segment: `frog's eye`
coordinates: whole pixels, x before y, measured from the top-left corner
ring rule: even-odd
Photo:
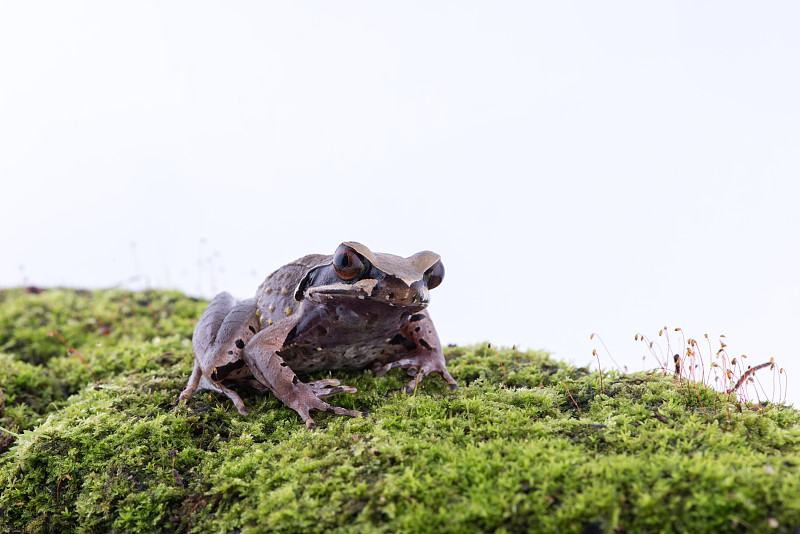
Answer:
[[[333,256],[333,266],[338,276],[345,281],[351,281],[356,279],[363,271],[365,267],[363,262],[353,250],[341,244]]]
[[[425,278],[429,289],[433,289],[442,283],[444,276],[444,270],[443,263],[439,259],[425,274]]]

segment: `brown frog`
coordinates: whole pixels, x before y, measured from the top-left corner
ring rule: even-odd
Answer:
[[[242,415],[247,414],[242,398],[229,386],[242,382],[262,391],[269,390],[301,416],[310,430],[317,427],[308,412],[315,410],[356,417],[368,414],[331,405],[321,400],[341,392],[355,392],[356,388],[342,385],[335,378],[302,383],[296,374],[335,369],[354,370],[372,367],[380,377],[393,368],[404,368],[413,379],[404,387],[406,392],[412,392],[422,378],[431,373],[439,373],[452,389],[458,389],[457,383],[447,371],[440,341],[426,308],[429,300],[429,291],[443,282],[444,268],[439,255],[425,250],[405,259],[391,254],[374,253],[359,242],[343,242],[332,255],[308,255],[275,271],[260,286],[255,297],[238,303],[229,293],[221,293],[214,298],[200,318],[193,335],[194,369],[178,400],[189,400],[199,388],[223,393],[232,400]]]

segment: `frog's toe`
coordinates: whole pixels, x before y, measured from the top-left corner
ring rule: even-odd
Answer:
[[[361,417],[365,418],[369,416],[368,412],[362,412],[354,410],[350,410],[345,408],[330,405],[326,405],[325,411],[329,413],[333,413],[337,415],[344,415],[356,418]]]
[[[378,365],[374,367],[375,373],[377,377],[381,377],[391,370],[399,367],[403,367],[407,368],[416,365],[418,359],[414,358],[404,358],[382,365]]]
[[[353,393],[357,391],[357,389],[353,387],[347,386],[340,386],[338,387],[330,388],[326,388],[316,392],[316,394],[319,399],[323,399],[344,392]]]
[[[313,409],[308,403],[303,403],[299,405],[291,406],[300,416],[305,423],[308,430],[316,430],[316,424],[313,418],[311,417],[309,412]]]
[[[341,383],[338,379],[332,378],[330,379],[324,379],[308,382],[308,385],[313,386],[311,387],[318,386],[323,386],[321,387],[330,386],[337,386]]]
[[[414,391],[425,375],[424,371],[420,371],[413,374],[414,378],[405,386],[404,390],[406,394],[410,394]]]
[[[309,386],[310,392],[304,387],[305,393],[288,402],[287,405],[296,411],[304,421],[308,429],[312,430],[316,428],[316,424],[310,415],[310,411],[318,411],[353,417],[368,417],[367,413],[331,405],[321,400],[318,395],[324,394],[331,395],[339,392],[339,387],[329,388],[321,387],[316,390],[313,386],[316,384],[331,385],[340,383],[334,379],[327,379],[305,384],[303,386]],[[354,388],[347,386],[340,386],[344,392]]]
[[[189,400],[195,393],[198,388],[195,386],[189,386],[187,385],[182,391],[177,398],[176,403],[184,402]]]
[[[243,416],[247,416],[248,412],[245,407],[243,400],[234,392],[229,389],[223,392],[227,395],[234,404],[238,412]]]
[[[178,398],[178,402],[183,401],[188,401],[196,392],[200,388],[199,384],[202,377],[202,369],[198,362],[195,360],[193,371],[186,385],[181,392]]]
[[[357,392],[357,388],[351,386],[341,385],[339,380],[335,379],[325,379],[321,380],[313,381],[307,384],[312,390],[318,399],[322,399],[344,392],[353,393]]]
[[[309,412],[311,410],[323,411],[328,413],[332,413],[338,415],[344,415],[352,417],[368,417],[369,413],[352,410],[330,405],[319,400],[319,404],[316,404],[308,410],[297,410],[298,412],[305,422],[308,430],[316,430],[316,422],[310,417]]]
[[[219,382],[220,391],[226,395],[234,404],[240,414],[244,416],[248,416],[248,412],[245,408],[245,405],[242,399],[236,392],[229,388],[223,386]]]
[[[449,373],[446,368],[439,371],[442,377],[448,384],[451,390],[456,390],[459,388],[458,384],[454,378]]]
[[[432,373],[437,373],[441,375],[443,379],[447,382],[451,390],[458,390],[458,385],[454,378],[449,373],[446,368],[429,368],[423,365],[421,368],[411,367],[407,369],[407,373],[414,378],[406,385],[405,390],[406,393],[412,393],[416,388],[423,378]]]

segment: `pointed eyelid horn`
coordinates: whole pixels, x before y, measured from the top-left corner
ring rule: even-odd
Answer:
[[[343,242],[342,244],[351,248],[368,260],[375,267],[388,274],[400,279],[409,286],[423,278],[425,272],[441,259],[438,254],[428,251],[419,252],[408,258],[404,258],[395,255],[382,253],[374,253],[368,248],[362,244],[357,242]]]

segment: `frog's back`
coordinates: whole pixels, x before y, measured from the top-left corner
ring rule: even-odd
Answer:
[[[259,287],[256,293],[257,305],[257,312],[262,329],[267,327],[297,312],[298,303],[295,299],[295,291],[303,277],[313,268],[330,261],[331,256],[312,254],[303,257],[278,269],[269,275]]]

